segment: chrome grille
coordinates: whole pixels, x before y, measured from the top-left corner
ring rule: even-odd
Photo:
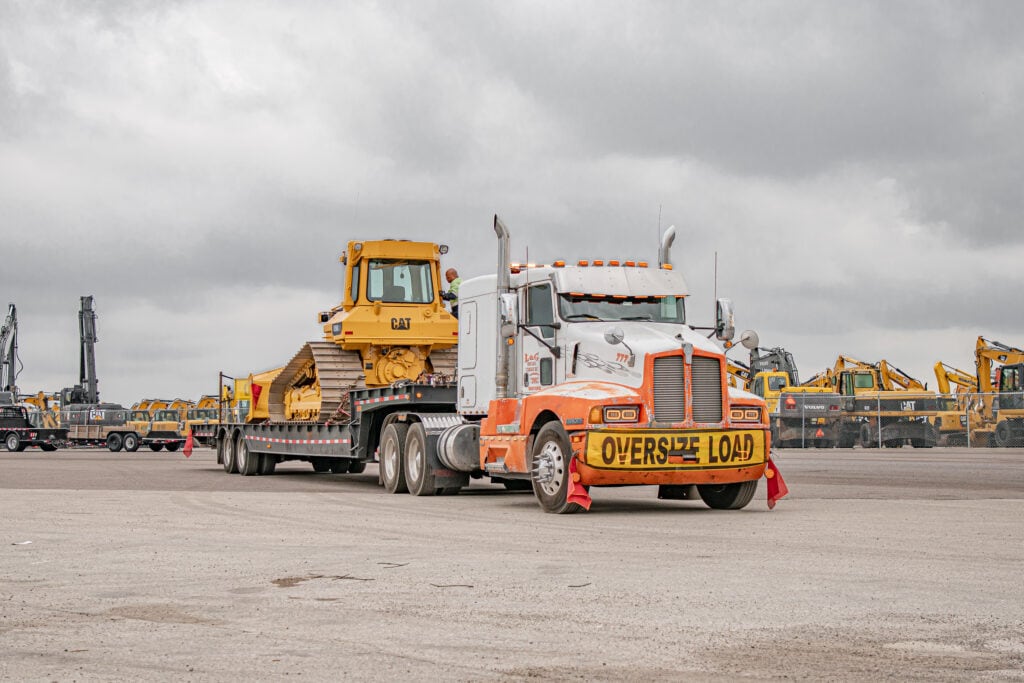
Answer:
[[[722,422],[722,386],[721,367],[718,359],[698,356],[694,356],[692,360],[691,373],[691,383],[693,418],[695,422],[703,423]]]
[[[656,358],[654,362],[654,420],[661,422],[682,422],[685,418],[684,363],[682,355]]]

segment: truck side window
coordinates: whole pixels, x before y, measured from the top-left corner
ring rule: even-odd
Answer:
[[[752,387],[752,393],[762,397],[764,396],[763,378],[759,377],[754,380]]]
[[[527,292],[526,326],[543,326],[537,331],[543,338],[550,339],[554,337],[554,330],[552,326],[554,322],[553,304],[550,284],[544,284],[530,287]]]

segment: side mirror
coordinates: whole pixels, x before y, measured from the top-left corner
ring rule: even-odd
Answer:
[[[499,295],[500,334],[504,337],[509,337],[513,336],[517,333],[519,324],[517,296],[513,293],[505,293]]]
[[[759,338],[756,332],[752,330],[747,330],[742,332],[739,339],[740,343],[747,349],[752,350],[758,347],[759,343]]]
[[[726,298],[718,298],[716,308],[716,321],[715,330],[716,338],[722,341],[730,341],[735,335],[735,331],[733,305],[731,300]]]

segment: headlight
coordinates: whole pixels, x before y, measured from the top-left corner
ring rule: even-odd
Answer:
[[[640,406],[632,405],[616,405],[614,406],[595,407],[590,410],[589,420],[591,424],[599,424],[634,423],[638,421],[640,416]]]
[[[750,422],[759,423],[762,421],[760,408],[742,407],[735,407],[730,409],[730,420],[733,422]]]

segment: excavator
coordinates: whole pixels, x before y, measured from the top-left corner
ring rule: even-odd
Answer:
[[[268,416],[271,421],[329,422],[350,419],[349,390],[389,386],[397,383],[454,376],[457,357],[458,320],[445,309],[441,286],[440,256],[448,252],[446,245],[400,240],[351,241],[340,261],[345,266],[343,301],[317,317],[323,328],[323,341],[309,341],[274,377],[267,388]]]
[[[939,396],[937,400],[937,413],[933,423],[937,431],[937,446],[966,446],[969,442],[969,435],[974,438],[971,445],[984,445],[981,441],[987,442],[987,435],[979,440],[977,430],[982,427],[982,418],[976,396],[978,389],[977,377],[941,361],[937,361],[933,368],[936,379]]]
[[[746,365],[739,361],[734,360],[727,357],[727,373],[729,386],[740,389],[747,390],[752,374],[750,368]]]
[[[914,448],[929,448],[936,444],[936,430],[932,422],[937,414],[937,397],[916,379],[884,360],[874,363],[864,362],[848,356],[840,355],[832,368],[820,373],[807,382],[804,386],[829,386],[842,396],[842,419],[839,431],[839,447],[849,447],[857,443],[864,447],[900,447],[909,441]]]
[[[828,385],[800,385],[797,367],[792,354],[782,347],[767,349],[756,347],[750,350],[750,372],[752,376],[747,389],[765,399],[769,413],[773,443],[780,447],[810,447],[829,448],[837,445],[840,420],[840,396]]]
[[[998,447],[1012,447],[1024,445],[1024,371],[1024,350],[978,336],[975,353],[982,425],[976,432],[981,438],[991,435],[992,442]]]

